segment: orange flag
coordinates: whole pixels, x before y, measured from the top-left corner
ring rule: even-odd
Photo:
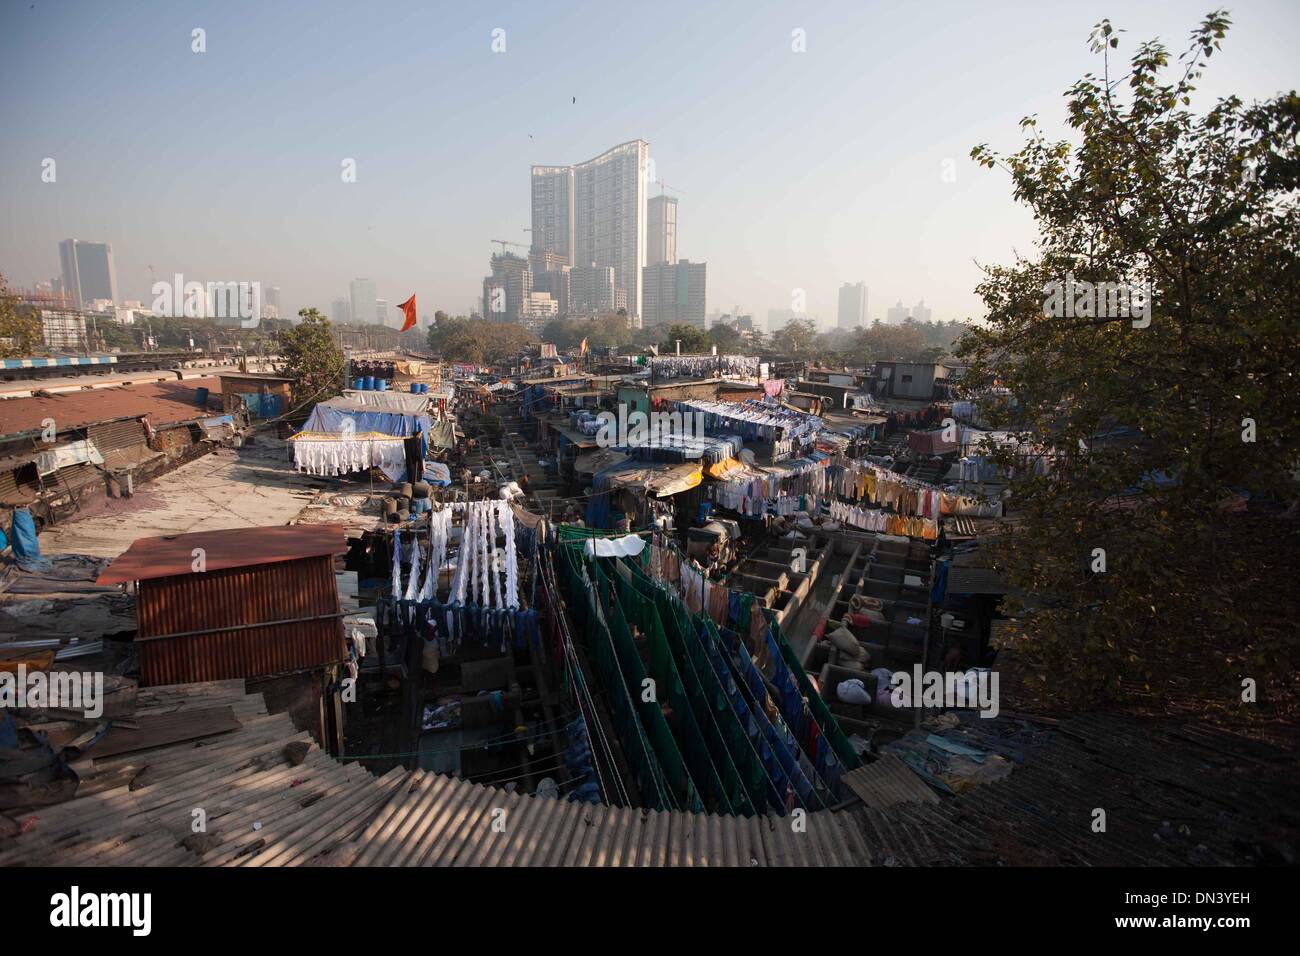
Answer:
[[[409,299],[399,305],[405,317],[404,323],[400,330],[404,332],[416,326],[417,324],[416,297],[414,293]]]

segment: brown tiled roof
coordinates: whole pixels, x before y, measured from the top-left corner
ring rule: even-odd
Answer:
[[[215,376],[181,381],[158,382],[90,389],[24,398],[0,400],[0,436],[42,428],[43,419],[52,418],[60,431],[123,417],[147,416],[154,426],[176,423],[213,414],[196,405],[196,391],[200,386],[219,393],[219,380]]]

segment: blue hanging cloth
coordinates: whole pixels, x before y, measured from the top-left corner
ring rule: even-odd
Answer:
[[[17,508],[13,513],[11,535],[14,558],[21,569],[30,572],[40,572],[50,570],[52,561],[41,557],[36,526],[29,508]]]

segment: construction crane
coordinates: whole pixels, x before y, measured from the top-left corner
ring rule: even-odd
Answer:
[[[503,257],[506,253],[505,246],[512,246],[524,249],[529,249],[529,245],[495,239],[490,241],[501,246],[501,254]]]
[[[661,197],[666,189],[667,190],[679,195],[685,194],[682,191],[670,186],[661,180],[658,183]]]

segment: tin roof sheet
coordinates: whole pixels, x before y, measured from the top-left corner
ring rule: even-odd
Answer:
[[[193,573],[194,549],[203,549],[206,571],[215,571],[342,553],[347,549],[344,526],[337,524],[312,524],[219,530],[138,539],[99,576],[97,584],[114,584]]]

